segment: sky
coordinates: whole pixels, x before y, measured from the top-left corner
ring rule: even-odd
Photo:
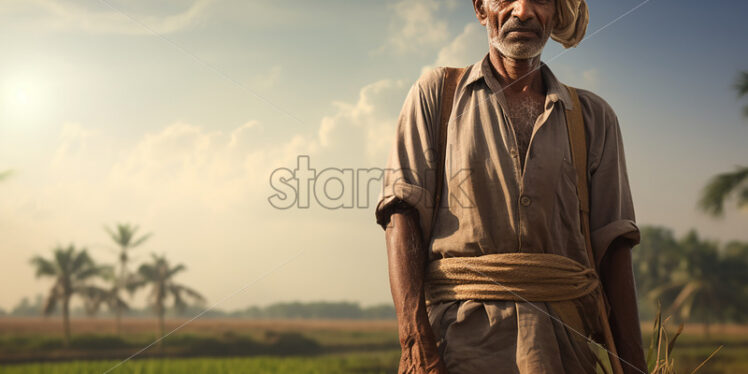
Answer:
[[[133,268],[156,252],[188,267],[177,280],[202,292],[220,310],[295,300],[355,301],[365,305],[391,302],[383,230],[375,224],[373,211],[380,185],[345,173],[384,166],[400,108],[410,86],[424,71],[440,65],[467,66],[488,53],[485,31],[476,19],[470,2],[458,0],[326,1],[96,1],[4,0],[0,2],[0,171],[14,170],[0,185],[0,308],[10,309],[23,297],[47,292],[52,281],[36,278],[28,260],[35,255],[49,256],[56,245],[76,244],[102,263],[114,263],[117,254],[103,227],[129,221],[154,236],[133,252]],[[622,0],[613,2],[591,1],[587,37],[578,47],[567,50],[550,41],[542,57],[562,82],[594,91],[612,105],[620,121],[638,224],[671,227],[678,236],[693,228],[706,237],[721,241],[748,240],[748,212],[728,208],[724,219],[709,218],[695,208],[699,193],[711,176],[748,163],[748,124],[732,86],[741,70],[748,70],[747,25],[748,3],[739,1]],[[270,183],[296,167],[305,162],[328,183],[314,183],[330,196],[280,207],[268,198],[278,193]],[[336,208],[337,196],[354,197],[354,207]]]

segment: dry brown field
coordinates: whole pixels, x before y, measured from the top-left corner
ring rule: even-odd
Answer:
[[[170,331],[184,324],[178,331],[187,333],[214,334],[222,334],[227,332],[242,333],[271,330],[280,332],[289,331],[297,332],[327,330],[375,332],[382,331],[392,331],[397,329],[397,324],[395,320],[341,320],[281,319],[277,320],[267,319],[214,318],[197,319],[188,323],[189,319],[167,319],[166,324],[166,330]],[[62,333],[62,324],[59,317],[1,317],[0,322],[0,334],[21,335],[34,335],[38,334],[55,335]],[[72,318],[71,323],[71,329],[74,334],[115,334],[115,320],[111,318]],[[157,320],[153,318],[126,318],[122,321],[123,331],[129,334],[152,333],[157,327]]]

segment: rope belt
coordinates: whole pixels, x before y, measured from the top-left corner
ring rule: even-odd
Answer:
[[[587,295],[599,287],[600,283],[594,269],[585,266],[567,257],[553,254],[533,253],[504,253],[502,254],[491,254],[474,257],[453,257],[436,260],[429,263],[426,274],[424,287],[427,305],[432,303],[453,300],[491,300],[540,301],[549,302],[571,300]]]

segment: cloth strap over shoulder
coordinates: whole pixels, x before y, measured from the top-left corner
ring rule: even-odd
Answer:
[[[447,141],[448,125],[450,119],[453,106],[456,88],[458,83],[464,74],[466,69],[462,68],[446,67],[442,84],[439,119],[439,128],[438,132],[439,140],[436,155],[437,160],[436,173],[436,181],[433,199],[433,213],[431,223],[431,232],[433,233],[437,216],[441,205],[441,199],[445,176],[446,165],[445,164],[447,149],[446,145]]]
[[[576,89],[572,87],[566,86],[572,99],[572,108],[566,108],[566,121],[573,164],[577,174],[576,183],[580,213],[582,230],[585,238],[585,245],[587,252],[588,258],[592,267],[596,267],[599,262],[595,257],[591,244],[591,237],[589,223],[589,198],[587,174],[587,148],[585,131],[581,105]]]
[[[585,245],[590,266],[595,270],[601,259],[595,257],[592,247],[589,215],[590,211],[587,172],[587,145],[584,122],[581,105],[578,94],[575,88],[566,86],[572,100],[572,108],[566,108],[566,121],[569,137],[571,154],[577,177],[577,193],[579,202],[581,225],[582,231],[585,238]],[[600,286],[598,290],[599,294],[597,300],[599,317],[601,318],[602,331],[612,368],[613,374],[623,374],[623,369],[617,355],[614,339],[610,327],[608,315],[609,308],[604,290]]]

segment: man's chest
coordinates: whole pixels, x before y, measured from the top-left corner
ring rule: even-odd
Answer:
[[[478,253],[487,253],[523,250],[531,251],[546,247],[553,254],[554,243],[566,243],[570,241],[582,243],[574,228],[560,226],[577,221],[578,201],[576,194],[575,173],[571,158],[565,114],[559,105],[549,105],[531,120],[523,122],[530,131],[524,133],[527,140],[527,157],[523,166],[520,157],[523,142],[515,130],[508,111],[503,110],[509,106],[492,96],[482,97],[477,95],[466,101],[464,97],[458,102],[459,116],[453,116],[448,128],[446,163],[445,200],[449,210],[439,215],[439,229],[445,232],[444,243],[435,243],[436,248],[454,247],[456,242],[475,247],[469,250]],[[537,112],[537,106],[532,111]]]
[[[511,96],[507,95],[506,113],[508,118],[516,140],[521,165],[524,167],[525,159],[532,135],[535,124],[538,118],[543,112],[543,107],[544,97],[537,95],[531,95]]]
[[[511,199],[518,198],[520,193],[533,191],[537,193],[553,195],[561,171],[571,165],[567,131],[564,113],[554,106],[544,109],[542,102],[532,101],[501,105],[495,98],[478,96],[465,103],[465,107],[474,109],[453,117],[448,136],[447,171],[453,174],[459,173],[471,185],[470,190],[480,194],[483,189],[495,194],[497,187],[503,192],[509,194]],[[450,187],[453,181],[449,181]]]

